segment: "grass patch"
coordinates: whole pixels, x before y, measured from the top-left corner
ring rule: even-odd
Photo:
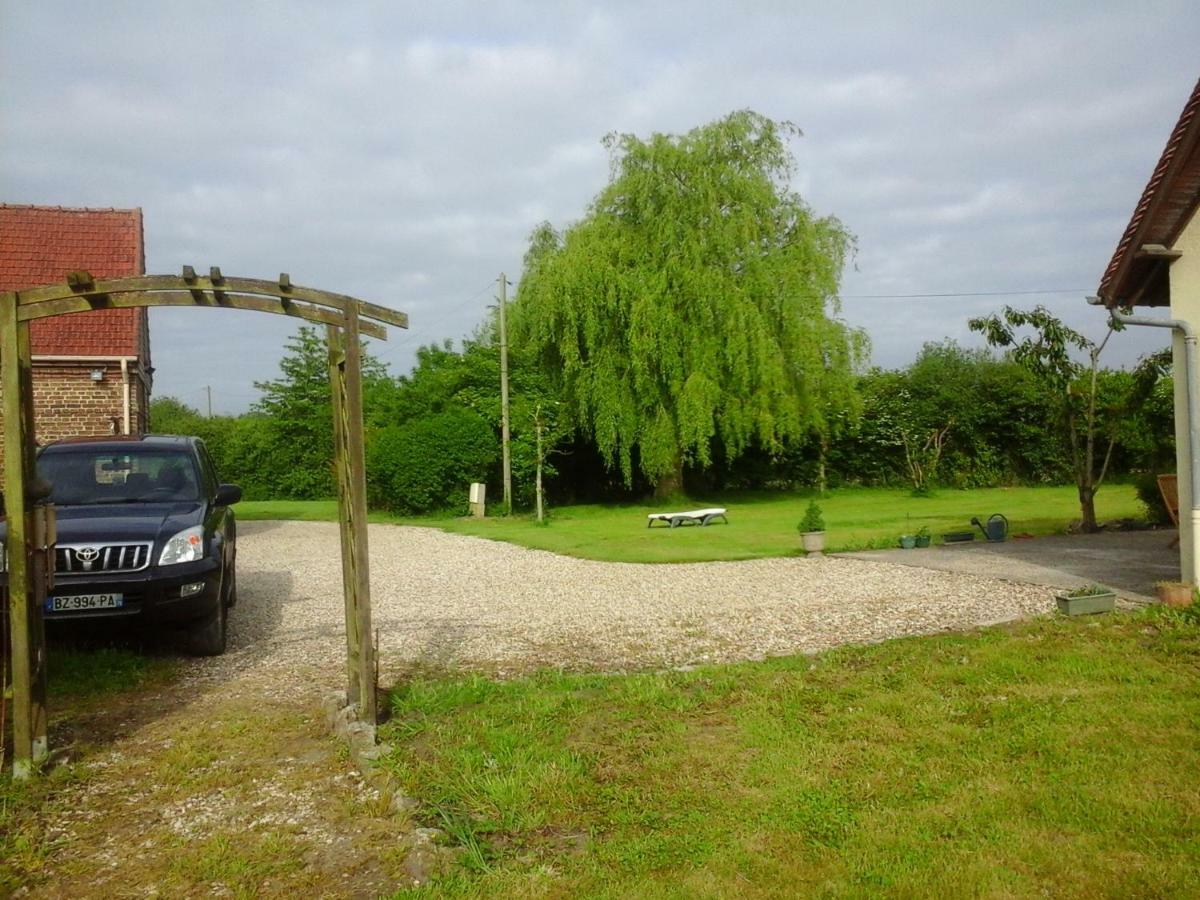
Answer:
[[[1078,621],[1055,618],[969,634],[908,639],[823,654],[675,673],[624,676],[542,675],[503,684],[478,677],[416,680],[396,689],[384,737],[396,747],[389,764],[408,792],[426,803],[420,817],[443,828],[468,850],[459,868],[430,892],[448,896],[865,896],[883,893],[904,896],[1186,896],[1200,892],[1200,789],[1193,774],[1200,769],[1200,628],[1195,617],[1158,610]]]
[[[119,647],[84,650],[50,645],[48,662],[48,705],[55,720],[77,715],[168,679],[177,666],[173,660],[152,658]],[[69,783],[81,777],[79,770],[69,766],[53,768],[48,776],[17,782],[11,779],[11,747],[6,747],[4,772],[0,776],[0,893],[14,890],[39,872],[52,849],[43,838],[39,812],[47,800]]]
[[[177,663],[171,659],[150,657],[143,654],[119,648],[102,648],[91,650],[58,648],[50,646],[48,695],[59,700],[80,700],[116,694],[140,688],[150,682],[164,680],[175,670]]]
[[[202,841],[180,842],[172,850],[165,882],[170,891],[178,890],[181,894],[200,885],[219,885],[223,893],[240,898],[253,898],[261,896],[264,883],[293,876],[304,868],[301,846],[289,835],[271,831],[264,833],[257,832],[215,835]]]
[[[796,528],[812,495],[808,493],[727,494],[683,501],[687,507],[724,506],[729,508],[729,525],[646,529],[646,514],[665,510],[661,504],[579,505],[554,508],[549,525],[541,528],[531,516],[491,517],[482,520],[447,516],[401,519],[382,513],[372,513],[372,521],[437,527],[447,531],[485,537],[570,556],[600,560],[649,563],[747,559],[794,555],[800,551]],[[871,488],[840,489],[820,500],[827,528],[827,546],[831,551],[896,546],[899,535],[927,527],[938,543],[943,532],[969,530],[971,517],[1001,512],[1009,519],[1011,532],[1040,535],[1064,532],[1069,522],[1080,517],[1076,490],[1070,486],[945,490],[927,497],[913,497],[909,491]],[[240,503],[237,514],[245,519],[336,519],[335,501]],[[1106,485],[1096,498],[1099,519],[1142,518],[1144,514],[1132,485]]]

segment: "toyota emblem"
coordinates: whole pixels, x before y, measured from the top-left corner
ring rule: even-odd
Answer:
[[[83,547],[77,549],[75,553],[77,559],[83,562],[91,562],[98,558],[100,552],[94,547]]]

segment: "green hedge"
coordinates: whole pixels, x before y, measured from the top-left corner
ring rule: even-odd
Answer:
[[[407,514],[414,514],[444,509],[466,509],[469,485],[475,481],[486,481],[489,471],[496,465],[499,449],[493,429],[485,419],[474,412],[459,408],[384,428],[371,435],[367,450],[367,473],[372,505]]]

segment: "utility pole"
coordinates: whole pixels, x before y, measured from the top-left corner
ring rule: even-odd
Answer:
[[[211,386],[206,385],[205,389],[207,397],[207,417],[211,419],[212,417],[212,397]]]
[[[539,524],[544,523],[543,485],[543,423],[541,413],[541,403],[539,402],[535,408],[536,450],[536,484],[535,488],[536,498],[536,517]]]
[[[503,495],[505,514],[510,515],[512,510],[509,407],[506,308],[506,296],[507,280],[503,271],[499,277],[499,328],[500,350],[502,440]]]

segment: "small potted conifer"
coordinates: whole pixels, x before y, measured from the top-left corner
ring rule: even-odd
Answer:
[[[805,514],[798,526],[803,549],[807,553],[820,553],[824,550],[825,542],[825,526],[820,506],[814,500],[809,503]]]

